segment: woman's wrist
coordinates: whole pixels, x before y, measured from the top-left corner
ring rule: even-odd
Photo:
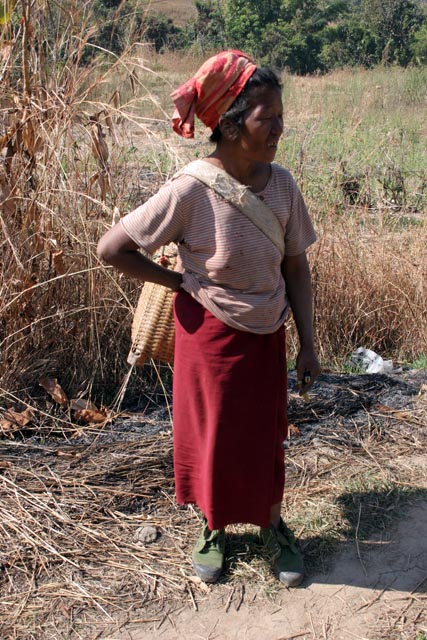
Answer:
[[[182,274],[179,272],[170,272],[173,276],[173,280],[170,287],[175,292],[179,291],[182,287],[181,287],[183,280]]]

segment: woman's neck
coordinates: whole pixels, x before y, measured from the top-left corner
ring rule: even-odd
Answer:
[[[265,188],[269,180],[271,173],[271,165],[268,163],[263,163],[251,162],[244,158],[240,159],[234,153],[223,150],[219,147],[205,159],[224,170],[241,183],[247,186],[254,192],[260,192]]]

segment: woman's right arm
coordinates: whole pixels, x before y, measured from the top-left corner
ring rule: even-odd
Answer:
[[[118,223],[102,236],[98,243],[97,252],[99,258],[113,266],[126,275],[144,281],[151,282],[162,285],[177,292],[181,288],[182,278],[182,274],[165,268],[146,257],[142,253],[138,251],[139,247],[127,234],[120,223]]]

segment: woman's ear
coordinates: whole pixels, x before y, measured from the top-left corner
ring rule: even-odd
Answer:
[[[227,140],[232,142],[236,140],[239,136],[240,130],[237,124],[231,120],[225,118],[220,120],[219,125],[222,135]]]

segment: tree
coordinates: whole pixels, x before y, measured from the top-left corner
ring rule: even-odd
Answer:
[[[264,24],[262,22],[259,11],[259,3],[253,0],[229,0],[224,2],[223,8],[225,37],[227,44],[233,48],[241,49],[256,56],[260,55],[262,45]]]
[[[225,46],[225,33],[224,18],[221,5],[217,0],[195,0],[195,5],[197,12],[197,17],[187,31],[188,39],[189,43],[201,46],[202,50],[206,49],[210,50],[213,48],[221,48]]]
[[[143,39],[153,44],[157,53],[167,48],[174,49],[179,47],[184,38],[182,29],[176,26],[171,18],[163,14],[145,16],[140,27]]]
[[[421,29],[414,34],[412,40],[411,47],[412,60],[417,64],[427,64],[427,24],[424,24]]]
[[[413,34],[420,29],[425,19],[420,3],[413,0],[362,0],[361,9],[361,23],[362,28],[370,30],[374,33],[377,41],[377,61],[385,63],[397,63],[406,66],[412,59],[411,46]]]
[[[330,26],[324,30],[322,49],[319,56],[324,69],[331,69],[355,65],[359,66],[370,67],[378,62],[378,42],[375,34],[369,27],[363,27],[359,22],[349,19]]]
[[[337,18],[346,8],[346,3],[339,0],[321,2],[320,0],[283,0],[279,20],[267,26],[264,35],[264,40],[268,44],[270,61],[277,66],[286,67],[292,72],[302,74],[310,73],[320,70],[326,70],[320,55],[325,39],[325,34],[329,24]]]

